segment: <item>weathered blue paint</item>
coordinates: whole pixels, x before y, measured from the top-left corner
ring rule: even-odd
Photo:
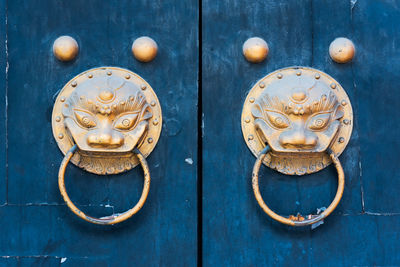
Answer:
[[[5,204],[0,207],[0,251],[1,261],[12,264],[53,266],[63,258],[67,258],[63,265],[116,266],[194,266],[197,260],[197,145],[198,5],[197,1],[126,0],[110,1],[97,0],[83,1],[40,0],[36,1],[11,0],[0,2],[0,37],[0,85],[1,95],[5,96],[5,22],[7,18],[8,62],[10,66],[8,73],[8,111],[4,114],[4,96],[0,100],[0,173],[2,180],[0,189],[8,183],[8,199],[0,192],[0,200]],[[147,201],[139,213],[123,224],[109,227],[92,225],[80,220],[65,206],[58,190],[57,179],[58,167],[63,157],[53,139],[50,120],[54,100],[62,86],[73,77],[87,69],[103,65],[127,68],[139,74],[150,83],[158,96],[162,107],[164,124],[161,138],[156,148],[148,158],[152,181]],[[82,209],[93,216],[107,215],[128,209],[138,201],[143,185],[143,173],[140,167],[121,175],[111,176],[96,176],[69,165],[66,175],[66,183],[70,197]],[[76,60],[70,63],[63,63],[56,60],[51,51],[53,41],[59,36],[67,34],[76,37],[80,47],[80,53]],[[159,53],[154,61],[144,64],[134,60],[130,49],[133,39],[143,35],[151,36],[159,44]],[[7,115],[8,143],[8,176],[3,175],[6,165],[4,159],[4,119]],[[193,165],[184,161],[191,157]]]
[[[302,265],[317,266],[400,265],[400,182],[397,166],[399,147],[398,74],[400,70],[398,47],[400,40],[400,2],[392,0],[285,1],[267,0],[203,0],[202,110],[204,115],[204,128],[200,129],[197,121],[198,27],[198,2],[194,0],[184,1],[164,1],[40,0],[36,1],[0,0],[0,96],[0,123],[0,265],[12,266],[75,266],[196,266],[199,240],[197,234],[197,135],[199,128],[203,133],[203,178],[202,243],[202,261],[205,266],[241,266]],[[291,65],[303,65],[318,68],[333,76],[343,85],[352,101],[355,121],[352,138],[341,159],[346,175],[346,185],[343,199],[334,213],[320,226],[313,230],[309,228],[295,229],[273,222],[262,212],[254,198],[250,182],[251,170],[255,160],[243,141],[240,126],[241,107],[248,91],[257,80],[273,70]],[[149,81],[159,97],[165,122],[160,142],[148,159],[152,176],[151,190],[144,208],[130,220],[120,225],[109,227],[91,225],[76,218],[63,203],[57,187],[57,173],[62,156],[52,137],[50,120],[53,102],[60,88],[75,75],[87,69],[102,65],[113,65],[131,69]],[[336,171],[330,167],[318,173],[300,178],[282,175],[263,166],[260,173],[260,188],[266,203],[282,214],[309,213],[330,203],[336,190]],[[94,176],[70,165],[67,170],[66,184],[72,199],[87,213],[98,216],[127,209],[138,200],[143,183],[142,172],[139,168],[118,176]],[[327,52],[330,41],[339,36],[350,37],[358,47],[354,63],[341,65],[332,62]],[[78,58],[70,63],[62,63],[54,59],[51,50],[53,39],[67,33],[77,39],[81,49]],[[266,38],[270,47],[270,54],[264,63],[252,64],[245,61],[241,53],[241,46],[246,39],[254,35]],[[130,52],[131,41],[142,35],[149,35],[159,43],[159,54],[153,62],[143,64],[134,60]]]
[[[219,1],[203,0],[203,24],[202,85],[204,123],[203,156],[203,266],[292,266],[296,265],[321,266],[351,266],[368,265],[395,266],[400,265],[400,215],[399,211],[400,175],[397,168],[399,159],[399,117],[398,74],[400,70],[398,45],[400,36],[398,29],[400,18],[399,1],[359,1],[355,0],[325,1],[225,0]],[[258,207],[251,188],[251,172],[255,159],[246,146],[241,133],[240,115],[245,96],[256,81],[273,70],[291,65],[301,65],[315,67],[331,75],[341,83],[352,101],[355,121],[352,138],[346,150],[340,157],[346,176],[346,185],[343,199],[334,213],[326,219],[324,224],[313,230],[309,228],[295,229],[274,222]],[[335,170],[332,166],[316,174],[300,177],[285,176],[265,167],[261,169],[260,188],[264,198],[271,208],[283,214],[309,213],[329,204],[333,198],[337,186]],[[341,35],[354,40],[357,50],[355,61],[350,64],[339,65],[331,61],[328,52],[330,42]],[[268,59],[259,65],[246,62],[241,53],[241,46],[246,39],[253,36],[264,37],[270,48]]]

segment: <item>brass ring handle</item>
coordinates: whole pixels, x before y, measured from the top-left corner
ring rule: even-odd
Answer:
[[[126,220],[138,212],[143,206],[145,202],[149,192],[150,186],[150,175],[149,168],[147,162],[145,158],[137,148],[133,152],[138,158],[143,169],[144,173],[144,184],[142,194],[137,204],[132,208],[120,214],[99,218],[95,218],[87,215],[75,206],[68,196],[65,186],[64,179],[66,167],[77,149],[76,143],[66,154],[61,164],[59,169],[58,180],[59,188],[62,196],[67,205],[71,210],[75,214],[82,219],[91,223],[103,225],[110,225],[114,224],[119,223]]]
[[[281,223],[292,226],[304,226],[313,224],[327,217],[336,207],[340,201],[342,197],[344,188],[345,178],[343,169],[339,160],[333,152],[328,148],[327,152],[329,155],[337,170],[338,176],[338,187],[337,192],[334,199],[327,209],[318,215],[309,215],[304,218],[300,216],[294,216],[292,215],[287,218],[279,215],[272,211],[265,203],[260,193],[258,179],[258,175],[260,167],[266,155],[271,149],[268,145],[260,152],[254,165],[252,175],[252,185],[254,193],[258,203],[264,211],[266,213],[273,219]]]

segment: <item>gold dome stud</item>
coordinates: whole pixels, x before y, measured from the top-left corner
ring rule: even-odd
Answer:
[[[257,37],[253,37],[246,40],[243,45],[243,54],[247,61],[251,62],[252,63],[259,63],[261,62],[267,57],[269,50],[268,44],[261,38]]]
[[[338,37],[340,38],[337,38],[333,41],[332,42],[329,47],[329,53],[332,60],[338,63],[347,63],[351,61],[354,57],[355,53],[355,47],[352,41],[348,39],[343,37]]]
[[[56,58],[61,61],[70,61],[74,59],[77,55],[79,51],[79,47],[78,44],[75,39],[70,36],[60,36],[54,41],[53,46],[53,53]]]
[[[132,52],[135,58],[140,61],[143,62],[149,62],[153,60],[156,57],[158,49],[157,43],[151,38],[146,36],[145,36],[137,38],[133,43],[132,46]]]

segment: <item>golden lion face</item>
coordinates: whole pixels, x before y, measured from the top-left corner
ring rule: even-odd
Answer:
[[[326,150],[334,138],[340,125],[339,119],[343,117],[343,112],[334,93],[326,84],[307,76],[290,76],[284,80],[278,80],[269,85],[256,100],[252,108],[252,114],[255,119],[255,123],[259,136],[263,141],[268,143],[274,152],[322,152]]]
[[[132,150],[140,144],[146,136],[148,127],[148,121],[152,116],[151,109],[140,89],[134,84],[115,76],[110,77],[97,77],[87,80],[79,85],[65,102],[63,106],[62,113],[65,119],[65,124],[72,136],[81,151],[100,152],[127,152]]]

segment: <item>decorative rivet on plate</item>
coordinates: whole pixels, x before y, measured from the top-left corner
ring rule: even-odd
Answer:
[[[147,86],[144,84],[142,84],[141,87],[142,90],[146,90]]]
[[[146,36],[143,36],[138,38],[133,42],[132,47],[132,52],[135,58],[140,61],[143,62],[148,62],[152,60],[156,57],[158,49],[157,43],[151,38]]]
[[[248,39],[244,42],[242,49],[243,54],[247,61],[248,61],[252,63],[257,63],[261,62],[267,57],[269,50],[268,44],[261,38],[257,37],[253,37]]]
[[[260,88],[264,88],[265,87],[265,83],[264,82],[260,82],[259,85]]]
[[[320,78],[320,74],[316,73],[318,74],[315,74],[315,79],[319,79]]]
[[[338,143],[342,143],[346,140],[342,137],[340,137],[338,141],[340,142]]]
[[[78,44],[75,39],[69,36],[60,36],[54,41],[53,46],[53,53],[56,58],[61,61],[69,61],[74,59],[77,55],[79,51],[79,47]]]
[[[251,133],[248,137],[249,140],[253,140],[254,138],[254,137]]]
[[[329,53],[332,60],[338,63],[345,63],[349,62],[354,58],[355,52],[355,47],[352,41],[346,38],[342,37],[338,38],[337,38],[333,41],[332,42],[329,47]]]
[[[71,84],[72,87],[76,87],[77,86],[77,82],[75,81],[74,80]]]
[[[61,120],[61,118],[62,117],[58,116],[55,118],[56,122],[60,122]]]
[[[62,139],[64,136],[61,132],[58,136],[59,139]]]
[[[112,72],[111,71],[107,71],[107,75],[110,76],[112,75]]]
[[[153,125],[158,125],[158,119],[157,118],[153,120]]]
[[[68,104],[64,104],[65,107],[69,107],[69,105]]]
[[[65,97],[61,97],[60,101],[63,102],[65,101]]]
[[[348,103],[344,100],[342,100],[341,103],[342,106],[344,106]]]
[[[246,123],[249,123],[250,122],[250,118],[248,117],[246,117],[245,120]]]
[[[155,101],[151,101],[150,105],[154,107],[156,104],[156,102]]]
[[[126,79],[130,79],[131,76],[128,74],[126,74],[125,77]]]
[[[282,79],[283,75],[280,73],[278,73],[277,76],[278,79]]]
[[[300,70],[299,69],[296,73],[297,76],[301,76],[301,74],[302,74]]]
[[[335,83],[331,83],[330,86],[333,90],[334,89],[336,88],[336,84]]]
[[[147,142],[148,140],[148,143],[152,143],[153,141],[153,139],[152,138],[148,138]]]
[[[93,78],[93,74],[90,74],[89,73],[88,78]]]
[[[251,97],[249,100],[250,103],[254,103],[255,99],[254,97]]]
[[[346,126],[347,125],[351,122],[347,119],[344,119],[343,122]]]

